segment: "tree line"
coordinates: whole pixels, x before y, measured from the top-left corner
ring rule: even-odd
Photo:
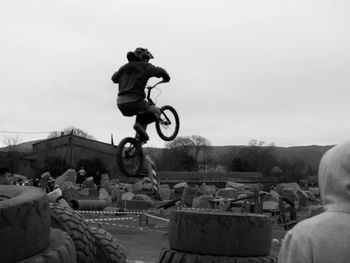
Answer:
[[[261,172],[263,176],[274,176],[283,181],[298,181],[317,174],[317,168],[311,166],[301,159],[295,159],[289,160],[282,158],[277,154],[276,147],[273,143],[267,144],[263,141],[259,141],[254,139],[250,140],[246,145],[242,146],[237,150],[226,153],[214,158],[212,154],[213,148],[209,140],[199,135],[192,135],[190,136],[178,137],[171,142],[165,144],[165,148],[161,149],[161,153],[153,157],[157,166],[157,170],[162,171],[216,171],[253,172]]]
[[[180,136],[170,142],[166,143],[160,154],[152,154],[152,150],[149,150],[156,164],[158,171],[212,171],[261,172],[263,176],[273,176],[278,177],[283,181],[297,181],[317,174],[317,168],[310,166],[302,159],[286,160],[277,155],[276,147],[273,143],[267,144],[263,141],[259,141],[255,139],[250,140],[246,145],[242,146],[237,150],[226,153],[218,157],[212,154],[213,148],[209,139],[198,135],[192,135],[190,136]],[[14,168],[19,161],[20,154],[17,151],[17,145],[20,141],[20,137],[7,137],[3,138],[3,143],[9,147],[9,151],[2,154],[2,161],[5,161],[10,168]],[[40,170],[50,167],[54,174],[58,174],[69,165],[61,158],[48,156],[43,162],[45,167],[40,167]],[[63,134],[72,134],[91,139],[95,137],[73,126],[64,129],[60,132],[53,132],[49,134],[48,139],[60,136]],[[79,165],[90,167],[93,172],[96,170],[104,170],[100,162],[93,160],[82,160]]]

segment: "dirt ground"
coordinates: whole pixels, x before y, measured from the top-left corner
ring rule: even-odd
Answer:
[[[120,218],[127,218],[127,220],[105,221],[102,222],[98,225],[118,238],[124,249],[124,252],[129,262],[157,262],[162,248],[168,248],[169,246],[167,232],[167,222],[157,220],[150,218],[147,224],[144,219],[142,222],[142,226],[140,226],[139,216],[135,215],[132,216],[128,215],[121,215]],[[273,240],[270,252],[270,255],[277,257],[280,249],[281,241],[286,232],[281,224],[274,223],[272,226],[272,236]],[[299,221],[306,217],[302,213],[299,213]],[[163,215],[164,217],[168,217],[168,213]],[[89,223],[95,225],[97,223]],[[111,215],[115,218],[116,216]]]

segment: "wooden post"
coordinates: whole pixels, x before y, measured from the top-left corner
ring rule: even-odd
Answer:
[[[143,219],[143,214],[141,214],[143,213],[139,214],[139,226],[142,227],[143,221],[142,223]]]

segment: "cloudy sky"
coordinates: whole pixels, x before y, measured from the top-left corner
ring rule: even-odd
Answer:
[[[135,134],[132,128],[134,119],[123,117],[116,107],[117,86],[110,81],[111,75],[126,62],[126,53],[139,46],[148,48],[156,58],[150,62],[166,69],[171,77],[171,82],[161,86],[161,94],[157,100],[159,106],[169,104],[176,108],[180,116],[181,124],[180,137],[195,134],[208,138],[213,145],[225,145],[246,144],[251,138],[282,146],[335,144],[350,138],[350,89],[350,1],[334,0],[147,0],[0,0],[0,85],[1,89],[0,118],[0,136],[18,136],[23,141],[46,138],[47,133],[7,133],[3,132],[47,132],[61,130],[68,126],[75,126],[94,136],[98,141],[109,142],[112,132],[116,143],[124,137]],[[153,125],[149,128],[150,139],[148,146],[164,147],[164,143],[158,138]]]

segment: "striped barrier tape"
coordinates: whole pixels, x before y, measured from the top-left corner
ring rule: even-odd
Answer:
[[[142,230],[146,230],[145,229],[144,227],[134,226],[119,224],[104,222],[95,222],[95,223],[104,225],[115,226],[129,228]]]
[[[185,210],[200,211],[205,211],[209,212],[214,211],[223,211],[219,209],[211,209],[207,208],[209,209],[201,208],[191,208],[181,207],[177,209],[180,210]]]
[[[133,260],[128,260],[127,258],[127,263],[157,263],[155,262],[147,262],[149,261],[145,262],[147,261]]]
[[[122,217],[120,218],[99,218],[87,219],[83,219],[87,222],[100,221],[115,221],[128,220],[132,220],[135,218],[131,217]]]
[[[134,215],[141,215],[145,213],[146,212],[142,212],[126,211],[122,212],[116,211],[98,211],[82,210],[77,210],[77,212],[81,213],[85,213],[102,214],[119,214],[123,215],[127,214]]]
[[[144,216],[148,217],[162,221],[163,221],[168,223],[170,220],[166,218],[156,216],[145,213],[144,212]]]

